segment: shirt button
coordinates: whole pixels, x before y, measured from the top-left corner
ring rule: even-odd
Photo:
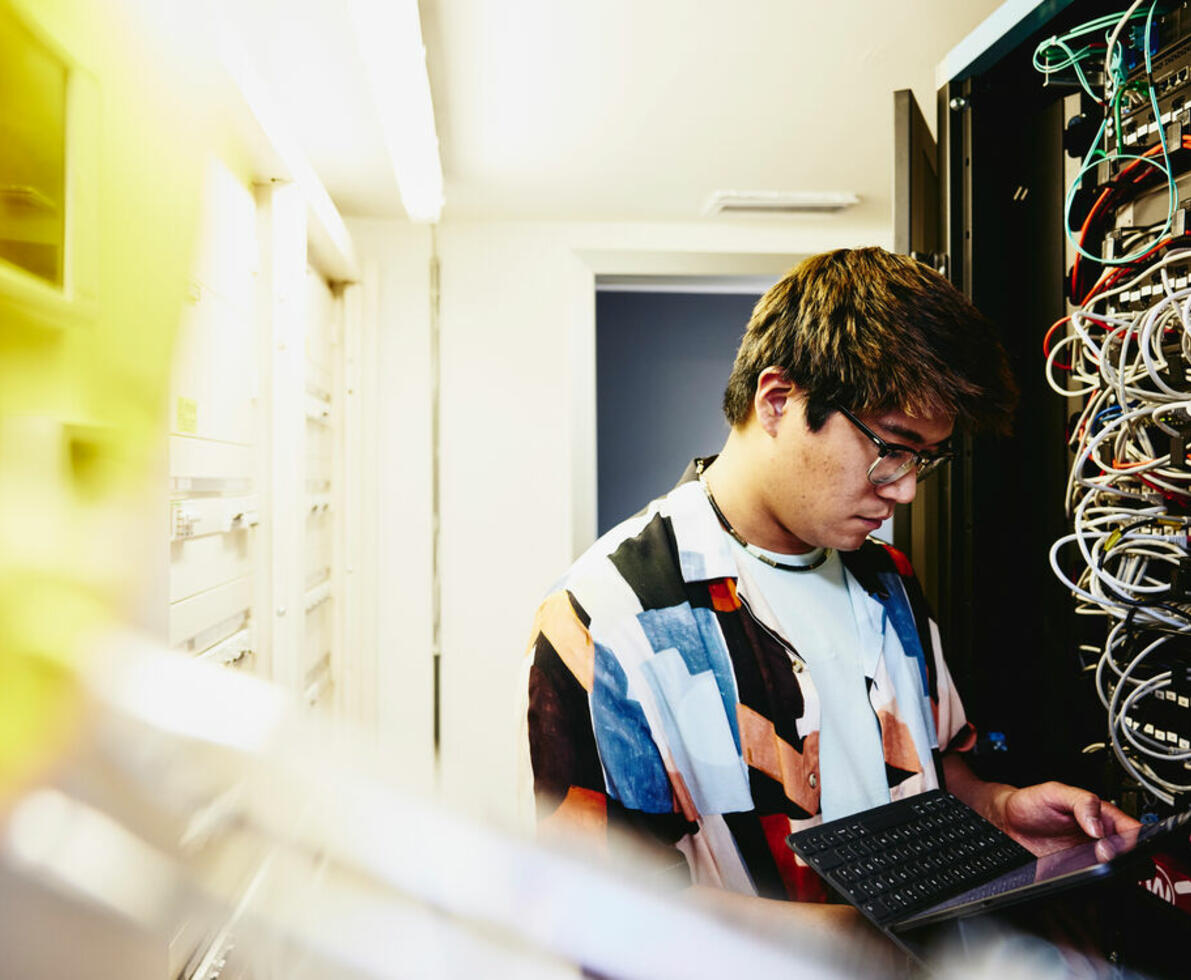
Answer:
[[[817,776],[813,771],[809,776],[809,785],[814,789],[817,785]]]

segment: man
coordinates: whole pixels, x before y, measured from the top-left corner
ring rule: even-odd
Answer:
[[[816,256],[797,266],[759,301],[741,344],[723,402],[731,431],[719,456],[695,462],[675,489],[605,535],[581,557],[539,609],[529,654],[529,745],[542,828],[576,828],[602,841],[609,823],[631,826],[670,852],[681,851],[691,882],[764,898],[824,900],[824,885],[785,845],[789,832],[943,785],[1037,854],[1133,824],[1129,817],[1085,791],[1055,783],[1020,789],[978,780],[962,758],[976,740],[941,654],[937,630],[905,556],[867,537],[946,459],[953,429],[1006,431],[1016,396],[1005,356],[990,325],[950,283],[914,260],[868,247]]]

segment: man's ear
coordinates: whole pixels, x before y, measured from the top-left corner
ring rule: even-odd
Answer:
[[[788,377],[782,369],[770,366],[763,370],[758,377],[757,387],[754,396],[754,410],[757,419],[763,430],[771,436],[775,436],[783,418],[801,404],[799,397],[800,389],[789,381]]]

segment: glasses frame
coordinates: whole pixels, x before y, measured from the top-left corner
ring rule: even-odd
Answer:
[[[954,452],[949,447],[931,452],[923,452],[906,445],[888,442],[875,433],[850,411],[842,406],[837,405],[834,407],[877,447],[878,456],[869,467],[866,475],[870,483],[876,486],[883,486],[897,481],[910,472],[911,468],[916,468],[916,479],[921,480],[941,466],[954,458]],[[874,479],[873,472],[884,458],[895,452],[908,454],[909,458],[893,475],[886,479]]]

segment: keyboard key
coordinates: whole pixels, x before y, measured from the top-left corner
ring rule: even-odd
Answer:
[[[883,920],[888,916],[890,911],[887,905],[879,897],[868,901],[862,906],[862,910],[877,920]]]
[[[822,852],[816,855],[813,863],[822,871],[830,871],[835,868],[844,863],[846,859],[840,855],[838,850],[833,848]]]

